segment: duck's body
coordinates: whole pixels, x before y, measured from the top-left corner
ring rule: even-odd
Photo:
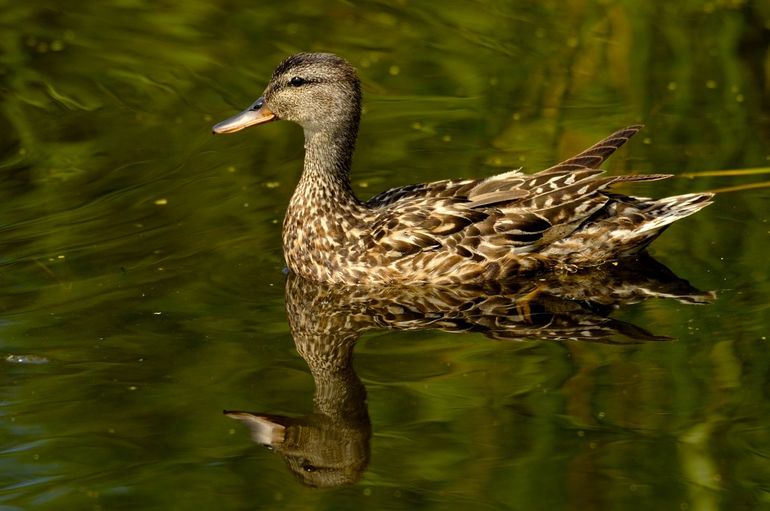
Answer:
[[[641,128],[634,126],[621,130],[565,162],[530,176],[516,170],[480,180],[451,180],[394,188],[361,203],[350,187],[349,175],[360,115],[360,85],[354,69],[341,58],[328,54],[297,54],[278,66],[263,96],[244,112],[215,126],[214,132],[224,133],[281,118],[296,121],[304,127],[306,155],[303,174],[289,204],[283,226],[284,253],[289,270],[314,281],[353,284],[435,283],[468,283],[498,280],[520,273],[555,268],[595,266],[640,252],[671,223],[708,205],[712,193],[691,194],[655,200],[630,197],[606,191],[615,182],[658,180],[669,175],[602,176],[598,166]]]

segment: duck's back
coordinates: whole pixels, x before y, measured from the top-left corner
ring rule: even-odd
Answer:
[[[673,221],[695,212],[708,204],[712,194],[693,194],[656,200],[635,198],[609,192],[606,188],[617,182],[659,180],[669,175],[604,176],[597,166],[641,128],[634,126],[617,132],[576,156],[544,171],[529,175],[514,171],[481,180],[450,180],[391,189],[372,198],[366,204],[358,266],[370,268],[363,279],[375,282],[463,282],[500,279],[513,274],[554,267],[593,266],[641,251]]]

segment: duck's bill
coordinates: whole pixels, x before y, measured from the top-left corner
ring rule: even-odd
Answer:
[[[223,134],[236,132],[253,125],[262,124],[277,120],[277,117],[265,104],[264,98],[261,97],[248,108],[242,112],[215,125],[212,129],[213,134]]]

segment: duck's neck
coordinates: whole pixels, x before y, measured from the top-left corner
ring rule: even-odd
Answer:
[[[355,196],[350,184],[349,174],[358,126],[358,116],[345,122],[330,123],[322,128],[305,127],[305,158],[302,176],[291,199],[283,225],[283,236],[284,252],[289,269],[307,278],[323,281],[328,280],[333,268],[339,265],[338,258],[342,248],[351,243],[365,208]]]
[[[351,188],[349,176],[357,132],[357,123],[329,129],[317,130],[305,129],[305,155],[303,173],[292,199],[292,204],[297,198],[312,199],[316,205],[331,201],[338,205],[359,204]]]

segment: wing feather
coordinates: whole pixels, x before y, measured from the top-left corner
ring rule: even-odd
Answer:
[[[598,167],[642,127],[630,126],[613,134],[568,160],[535,174],[525,174],[517,169],[480,180],[449,180],[388,190],[370,199],[367,204],[372,210],[372,240],[384,251],[397,257],[432,251],[448,246],[467,258],[473,248],[489,254],[512,250],[531,251],[536,247],[568,236],[614,199],[613,194],[604,190],[614,183],[665,179],[670,175],[656,174],[605,177]]]

